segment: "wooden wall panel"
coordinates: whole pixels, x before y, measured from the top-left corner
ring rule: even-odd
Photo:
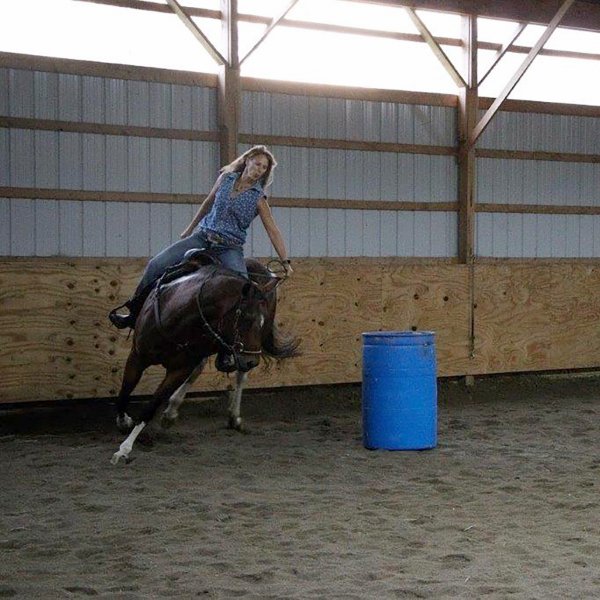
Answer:
[[[476,343],[473,373],[485,373],[561,369],[592,368],[600,365],[600,266],[590,263],[550,262],[536,266],[535,263],[517,263],[500,265],[476,265],[475,270],[475,321]]]
[[[295,276],[280,289],[279,324],[303,338],[303,356],[265,371],[261,368],[250,377],[250,386],[263,387],[358,382],[361,378],[362,332],[376,330],[434,330],[437,335],[438,371],[440,376],[535,370],[588,368],[600,365],[600,266],[593,263],[566,262],[479,264],[474,268],[475,328],[475,355],[470,357],[470,268],[447,260],[422,262],[391,259],[303,259],[295,261]],[[115,396],[130,343],[126,334],[109,326],[106,316],[110,308],[128,296],[143,269],[144,261],[128,259],[0,259],[0,403]],[[214,371],[212,364],[196,385],[198,391],[224,390],[232,380]],[[158,366],[149,370],[138,388],[138,394],[152,393],[163,373]]]

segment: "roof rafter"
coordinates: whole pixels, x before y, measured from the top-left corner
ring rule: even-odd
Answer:
[[[280,12],[280,14],[273,18],[259,39],[240,61],[240,65],[255,51],[271,32],[285,17],[289,12],[297,3],[300,0],[291,0],[287,6]]]
[[[207,51],[218,64],[224,65],[229,64],[227,60],[216,48],[191,18],[184,10],[177,0],[167,0],[168,4],[175,13]]]
[[[425,40],[458,87],[466,87],[466,83],[464,79],[460,74],[426,26],[413,9],[405,6],[405,10],[413,23],[417,28],[424,40]]]
[[[532,48],[528,55],[507,84],[499,96],[497,97],[473,130],[472,135],[469,141],[471,145],[474,145],[503,103],[520,80],[556,28],[567,11],[571,6],[575,0],[564,0],[562,5],[540,38]]]

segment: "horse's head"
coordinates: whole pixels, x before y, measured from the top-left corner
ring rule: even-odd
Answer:
[[[241,289],[241,297],[233,318],[232,342],[238,369],[244,372],[249,371],[259,365],[262,350],[262,329],[265,322],[267,307],[265,296],[258,286],[250,282],[246,282]]]

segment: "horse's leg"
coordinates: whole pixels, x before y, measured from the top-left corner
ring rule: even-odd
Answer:
[[[242,431],[242,422],[240,414],[241,399],[243,390],[248,378],[248,373],[237,370],[236,375],[236,384],[235,389],[229,391],[229,400],[228,413],[229,417],[228,424],[229,428],[234,429],[238,431]]]
[[[122,383],[117,402],[117,416],[116,420],[117,426],[121,431],[126,432],[130,431],[133,425],[133,421],[129,415],[125,412],[129,402],[131,394],[139,382],[146,367],[140,359],[135,349],[132,349],[126,362]]]
[[[111,460],[111,464],[116,464],[122,456],[127,459],[137,438],[146,425],[151,421],[158,408],[163,401],[168,398],[187,380],[194,368],[187,366],[171,371],[168,370],[163,380],[155,392],[150,403],[142,412],[140,421],[133,429],[129,435],[121,444],[118,451],[114,454]]]
[[[203,359],[200,364],[196,367],[187,379],[170,397],[167,407],[163,413],[161,419],[161,425],[164,427],[169,427],[173,425],[178,416],[178,411],[185,398],[186,393],[190,386],[194,383],[201,373],[208,359]]]

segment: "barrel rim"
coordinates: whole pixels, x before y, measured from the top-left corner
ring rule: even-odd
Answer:
[[[429,337],[437,335],[434,331],[414,331],[410,330],[408,331],[373,331],[363,332],[362,335],[364,337],[392,337],[396,338],[425,337]]]

